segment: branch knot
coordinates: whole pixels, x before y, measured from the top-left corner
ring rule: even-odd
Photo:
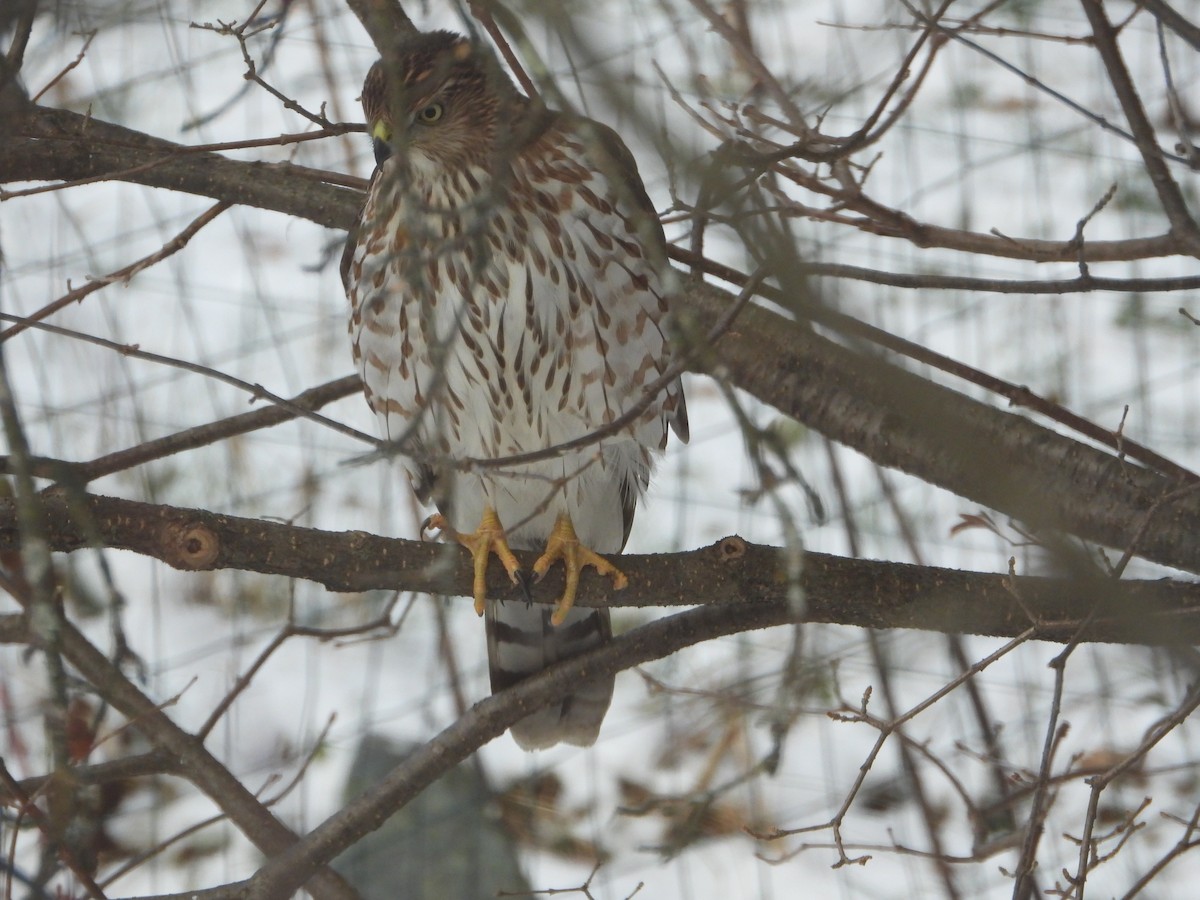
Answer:
[[[163,560],[175,568],[187,570],[213,569],[219,555],[221,544],[220,539],[216,532],[202,523],[193,521],[182,524],[176,523],[167,523],[162,530]]]
[[[747,549],[745,541],[740,536],[732,535],[723,539],[716,544],[716,550],[720,561],[728,563],[742,558],[746,555]]]

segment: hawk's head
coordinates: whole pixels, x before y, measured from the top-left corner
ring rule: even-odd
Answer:
[[[490,52],[449,31],[419,33],[398,46],[393,61],[378,60],[368,73],[361,97],[378,164],[382,165],[393,154],[410,157],[418,153],[437,165],[451,170],[473,164],[486,166],[496,151],[503,124],[526,104]]]

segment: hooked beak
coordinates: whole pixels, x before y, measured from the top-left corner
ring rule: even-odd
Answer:
[[[381,166],[393,153],[391,142],[392,136],[392,129],[384,121],[380,120],[373,124],[371,131],[373,142],[373,149],[377,164]]]

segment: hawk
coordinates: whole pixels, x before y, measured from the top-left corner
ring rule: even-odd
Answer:
[[[614,131],[589,119],[552,110],[520,93],[487,50],[452,32],[415,34],[371,68],[361,99],[378,163],[357,228],[348,243],[341,270],[351,308],[349,331],[365,394],[386,438],[400,444],[415,490],[439,511],[426,522],[468,549],[473,556],[475,609],[485,615],[493,692],[610,639],[609,610],[572,608],[582,570],[590,566],[620,589],[628,580],[604,555],[622,551],[657,454],[666,446],[668,427],[687,440],[686,408],[680,380],[665,378],[672,358],[665,329],[667,268],[663,232],[628,150]],[[534,712],[511,728],[518,745],[531,750],[564,741],[584,746],[594,743],[612,695],[613,677],[586,680],[561,702]],[[528,581],[511,549],[542,551],[531,572],[538,579],[557,561],[565,566],[566,589],[553,608],[528,602]],[[524,592],[525,600],[487,600],[485,572],[492,554]]]

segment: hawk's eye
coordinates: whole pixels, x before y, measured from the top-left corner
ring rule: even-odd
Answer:
[[[423,124],[433,124],[439,121],[444,115],[444,106],[440,103],[431,103],[418,111],[416,119]]]

